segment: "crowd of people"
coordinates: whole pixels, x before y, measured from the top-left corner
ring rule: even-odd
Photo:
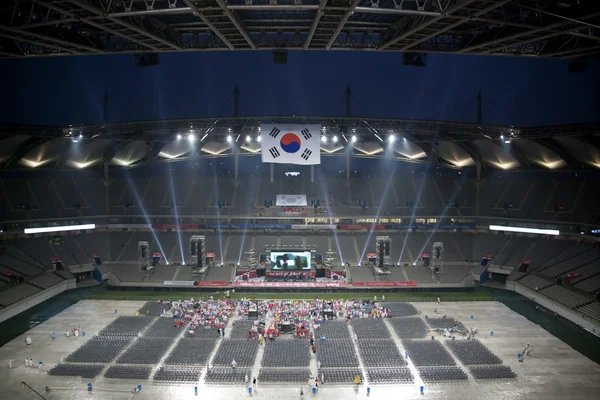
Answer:
[[[169,311],[164,311],[163,316],[173,316],[176,326],[183,327],[189,322],[187,329],[190,335],[193,335],[195,330],[202,329],[215,329],[222,338],[225,334],[225,327],[231,317],[233,317],[237,306],[237,302],[232,300],[215,300],[211,298],[210,300],[196,300],[192,299],[181,300],[172,302]]]

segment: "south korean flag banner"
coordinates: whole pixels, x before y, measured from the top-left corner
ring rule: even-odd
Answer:
[[[321,125],[293,125],[261,124],[261,145],[262,161],[265,163],[272,163],[306,165],[316,165],[320,164],[320,139]]]

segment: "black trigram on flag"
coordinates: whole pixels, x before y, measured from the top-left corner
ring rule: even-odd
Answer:
[[[281,131],[278,128],[274,127],[269,134],[272,138],[277,138],[277,137]]]
[[[305,140],[311,139],[312,135],[309,130],[305,128],[305,129],[302,130],[301,133]]]
[[[304,160],[308,160],[310,157],[312,153],[312,151],[308,149],[305,149],[301,156]]]
[[[274,159],[279,157],[281,155],[276,147],[273,147],[269,149],[270,154],[271,154]]]

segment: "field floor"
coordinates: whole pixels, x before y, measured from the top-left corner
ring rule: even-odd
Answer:
[[[426,347],[434,341],[441,346],[439,352],[450,355],[449,362],[466,374],[466,379],[432,383],[427,381],[417,356],[406,358],[405,368],[411,371],[413,379],[406,383],[382,384],[371,380],[373,368],[383,370],[382,366],[376,365],[369,370],[362,349],[364,340],[338,339],[346,342],[329,349],[336,352],[343,348],[357,355],[359,371],[365,376],[363,383],[356,392],[350,383],[328,383],[328,371],[324,371],[325,381],[316,395],[309,393],[309,383],[267,384],[260,382],[251,396],[245,384],[207,384],[204,379],[208,369],[204,366],[197,381],[188,384],[163,382],[155,379],[156,372],[183,336],[183,331],[174,340],[160,361],[148,365],[152,372],[147,379],[109,379],[103,375],[115,362],[104,363],[102,373],[92,380],[75,377],[48,375],[48,371],[89,340],[119,316],[133,316],[151,294],[112,291],[102,295],[138,295],[140,300],[82,300],[31,329],[0,348],[0,388],[5,399],[41,399],[37,394],[20,386],[24,381],[48,400],[72,400],[86,398],[119,400],[123,399],[162,400],[207,398],[214,400],[253,398],[270,400],[299,399],[300,387],[304,388],[305,397],[321,397],[328,400],[373,399],[497,400],[504,399],[550,400],[555,399],[594,399],[600,391],[600,366],[574,350],[539,326],[497,301],[453,301],[440,294],[440,302],[423,302],[424,296],[414,296],[412,303],[420,313],[414,316],[371,321],[380,328],[373,331],[373,340],[385,340],[394,347],[401,362],[412,342]],[[413,341],[403,339],[398,326],[409,325],[409,319],[432,326],[433,320],[444,315],[455,319],[466,327],[480,330],[475,339],[497,356],[502,366],[509,367],[517,376],[509,379],[479,379],[474,372],[478,369],[455,353],[450,340],[433,331]],[[228,346],[234,319],[229,319],[225,339],[212,339],[215,347],[209,359],[213,361],[220,347]],[[251,376],[258,376],[266,350],[260,347],[249,370]],[[64,330],[79,325],[87,336],[66,339]],[[519,363],[517,356],[528,342],[531,346],[531,356]],[[43,362],[43,370],[25,367],[24,358],[33,358],[34,363]],[[311,354],[308,368],[312,374],[317,374],[317,358]],[[349,337],[353,337],[355,324],[342,324],[342,330],[347,329]],[[322,351],[327,345],[319,339],[317,357],[326,355]],[[132,397],[131,389],[142,384],[142,391]],[[86,393],[88,381],[94,385],[92,396]],[[293,342],[301,339],[283,337],[276,340]],[[24,339],[31,336],[33,344],[27,347]],[[393,294],[385,294],[387,300],[398,300]],[[290,299],[303,298],[292,294],[283,297]],[[331,298],[336,294],[323,294],[318,297]],[[186,298],[185,293],[176,293],[177,297]],[[56,341],[51,338],[52,331],[57,333]],[[160,325],[156,319],[149,326]],[[264,294],[271,299],[278,295]],[[264,296],[253,294],[253,299]],[[427,293],[429,298],[438,295]],[[425,394],[419,393],[422,385]]]

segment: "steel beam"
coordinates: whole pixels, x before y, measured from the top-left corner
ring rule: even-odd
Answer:
[[[221,7],[225,14],[230,20],[252,49],[255,50],[256,46],[250,37],[250,36],[243,24],[239,20],[235,14],[231,10],[230,12],[230,7],[226,5],[224,0],[216,0],[217,4]]]
[[[572,21],[562,21],[557,23],[553,24],[547,26],[525,31],[502,37],[485,42],[479,43],[459,50],[456,52],[461,54],[472,51],[478,49],[482,47],[490,46],[511,40],[518,39],[524,36],[533,35],[539,33],[553,30],[563,28],[572,24]],[[600,13],[594,13],[580,18],[580,20],[585,20],[597,17]]]
[[[124,38],[132,42],[144,47],[158,52],[161,50],[157,47],[148,44],[134,38],[121,32],[116,31],[110,28],[106,27],[100,23],[93,20],[97,19],[101,17],[97,16],[94,18],[86,18],[78,16],[75,12],[69,11],[56,6],[53,4],[43,2],[37,3],[47,8],[58,12],[94,27],[111,34],[120,37]]]
[[[457,22],[447,26],[431,34],[417,40],[407,45],[400,49],[400,51],[406,51],[406,50],[432,38],[446,32],[474,19],[474,18],[479,17],[486,14],[495,9],[504,5],[505,4],[510,2],[512,0],[504,0],[491,5],[483,10],[479,11],[468,17],[460,18]]]
[[[204,14],[195,5],[191,0],[184,0],[185,2],[193,12],[194,15],[201,19],[212,32],[215,33],[228,48],[232,50],[235,48],[229,41]]]
[[[314,18],[305,42],[303,47],[305,50],[308,49],[321,18],[324,12],[324,10],[328,2],[328,0],[321,0],[319,7]]]
[[[551,53],[543,54],[544,57],[556,57],[569,59],[572,58],[580,58],[593,55],[600,53],[600,46],[593,46],[591,47],[573,49],[566,51]]]
[[[327,50],[329,50],[337,38],[339,34],[348,20],[354,13],[354,12],[361,0],[353,0],[349,8],[339,24],[334,32],[325,48]]]
[[[37,41],[32,40],[0,32],[0,37],[1,37],[35,45],[56,50],[59,50],[63,52],[62,54],[80,55],[83,53],[76,52],[71,49],[66,48],[55,44],[51,44],[41,43]]]
[[[69,0],[69,2],[83,9],[93,13],[97,15],[102,16],[126,28],[134,31],[145,36],[170,47],[176,50],[184,51],[184,49],[180,46],[170,41],[160,37],[136,25],[116,17],[112,17],[106,13],[102,10],[94,6],[79,0]]]
[[[77,43],[72,42],[65,40],[44,35],[43,34],[35,33],[24,30],[0,25],[0,31],[8,32],[20,35],[25,35],[47,41],[52,42],[63,45],[72,47],[91,52],[100,54],[105,52],[103,50],[93,47]]]
[[[442,13],[439,13],[434,17],[414,27],[408,31],[400,35],[389,40],[378,47],[377,50],[383,50],[391,45],[392,45],[429,26],[430,25],[439,21],[450,14],[459,10],[478,0],[466,0],[465,2],[452,6]]]
[[[433,12],[416,10],[398,9],[371,7],[356,7],[355,12],[359,13],[382,14],[393,15],[420,16],[426,16],[435,17],[442,16],[442,13],[438,12]]]

